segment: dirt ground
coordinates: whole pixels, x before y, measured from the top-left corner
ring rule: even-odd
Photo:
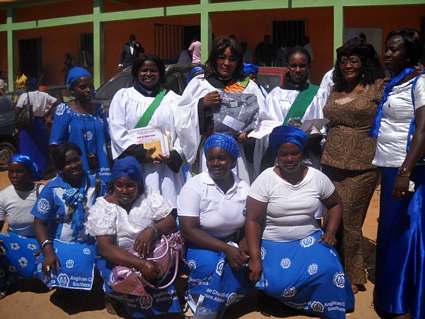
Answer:
[[[118,316],[108,314],[104,307],[103,299],[100,293],[79,293],[67,296],[58,296],[58,293],[53,291],[47,291],[42,287],[34,287],[34,285],[29,285],[23,284],[18,291],[8,296],[0,301],[0,318],[5,319],[30,318],[33,319],[60,319],[64,318],[87,319],[96,319],[121,318]],[[379,204],[379,191],[377,190],[371,202],[365,224],[363,228],[364,236],[364,247],[367,254],[367,259],[369,275],[369,281],[366,287],[367,290],[356,295],[356,301],[355,312],[347,315],[351,319],[370,319],[379,318],[374,311],[372,305],[374,262],[374,255],[377,225],[377,221]],[[283,309],[279,304],[267,304],[262,313],[257,305],[256,295],[252,295],[240,303],[236,305],[225,315],[225,319],[231,319],[242,318],[246,319],[269,318],[312,318],[306,316],[298,315],[287,309]],[[7,176],[5,172],[0,172],[0,189],[8,184]]]

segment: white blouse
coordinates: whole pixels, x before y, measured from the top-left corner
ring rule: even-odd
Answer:
[[[377,147],[374,159],[372,163],[377,166],[384,167],[400,167],[404,161],[407,153],[407,140],[410,123],[414,117],[414,111],[412,101],[412,87],[413,79],[394,87],[383,107],[383,115],[377,141]],[[416,109],[425,106],[425,75],[421,75],[416,84],[414,92],[415,104]]]
[[[243,227],[245,220],[245,205],[249,187],[247,183],[235,176],[235,183],[225,194],[216,184],[206,171],[189,179],[182,189],[177,201],[178,215],[186,217],[199,217],[201,229],[205,230],[212,236],[218,238],[224,238],[233,234],[238,230]]]
[[[130,249],[133,245],[139,233],[155,222],[164,218],[170,214],[172,209],[167,202],[160,194],[154,193],[148,194],[144,193],[134,203],[132,208],[129,213],[123,208],[116,204],[108,202],[104,197],[97,198],[95,205],[91,207],[89,213],[86,225],[87,232],[93,236],[111,235],[115,236],[118,246],[124,249]]]
[[[291,184],[282,178],[274,171],[274,166],[263,171],[252,184],[249,192],[249,196],[256,200],[267,204],[267,212],[265,222],[265,227],[262,238],[266,240],[271,240],[279,242],[283,242],[302,239],[320,229],[315,218],[316,213],[322,206],[321,200],[329,198],[335,192],[335,187],[327,176],[315,168],[309,167],[306,176],[296,185]]]

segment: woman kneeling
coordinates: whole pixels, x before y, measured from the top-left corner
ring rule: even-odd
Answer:
[[[225,308],[241,299],[250,287],[247,275],[245,264],[248,258],[245,241],[241,236],[241,232],[245,219],[244,213],[247,194],[249,188],[248,184],[237,177],[232,171],[239,154],[239,146],[233,137],[222,134],[213,134],[205,141],[204,148],[208,172],[204,172],[190,179],[183,188],[178,198],[178,214],[183,235],[189,246],[187,252],[186,258],[190,267],[189,285],[187,297],[188,302],[195,314],[196,319],[211,319],[218,318],[224,312]]]
[[[167,261],[165,266],[162,262],[151,262],[148,257],[154,251],[155,242],[164,234],[170,234],[176,231],[176,221],[172,214],[173,210],[161,195],[157,193],[145,193],[141,168],[139,163],[132,155],[115,161],[112,169],[111,186],[107,195],[98,199],[90,211],[87,224],[88,233],[96,237],[98,252],[103,258],[99,259],[97,265],[105,282],[104,287],[107,296],[119,302],[126,308],[126,312],[134,318],[142,318],[172,312],[182,312],[173,282],[176,276],[176,264],[171,265],[171,260]],[[173,234],[167,237],[162,236],[162,240],[170,244],[168,249],[178,249],[182,247],[177,234]]]
[[[342,209],[340,200],[331,181],[321,171],[302,165],[302,152],[307,139],[306,134],[298,128],[281,126],[274,129],[270,136],[270,145],[277,158],[277,165],[264,171],[252,184],[247,201],[247,218],[245,230],[248,241],[250,278],[258,288],[287,305],[324,318],[345,318],[345,311],[354,309],[354,299],[350,285],[346,279],[338,257],[333,246],[336,242],[335,235],[341,219]],[[313,216],[322,202],[328,210],[324,234]]]

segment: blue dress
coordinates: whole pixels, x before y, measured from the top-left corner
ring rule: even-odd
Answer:
[[[54,145],[60,144],[66,142],[70,142],[76,144],[80,149],[82,153],[83,169],[88,174],[97,173],[103,182],[109,182],[110,176],[110,165],[107,147],[110,143],[107,118],[103,107],[99,104],[97,107],[95,115],[79,113],[74,111],[68,104],[63,103],[58,105],[55,114],[49,144]],[[97,172],[90,172],[88,158],[88,154],[96,154],[99,168]]]
[[[94,175],[85,175],[79,188],[75,188],[68,184],[61,176],[57,176],[48,183],[43,189],[31,213],[38,219],[46,222],[48,231],[49,238],[54,239],[53,246],[56,254],[60,261],[60,269],[56,272],[52,272],[47,274],[42,271],[42,266],[44,255],[40,254],[35,263],[34,276],[40,279],[49,287],[60,287],[64,288],[90,290],[92,287],[94,276],[94,261],[96,254],[94,242],[86,233],[84,223],[85,223],[89,207],[93,205],[97,196],[101,196],[104,189],[96,180]]]
[[[412,173],[411,177],[415,184],[415,192],[404,198],[399,200],[391,196],[398,168],[381,168],[381,188],[379,221],[377,241],[375,299],[375,306],[379,312],[398,314],[410,313],[411,317],[415,319],[425,318],[425,208],[424,200],[425,196],[425,166],[417,166]]]

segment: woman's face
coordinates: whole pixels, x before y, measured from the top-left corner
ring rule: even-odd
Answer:
[[[236,69],[238,63],[238,59],[236,55],[233,54],[230,48],[231,47],[227,47],[222,54],[218,55],[216,60],[216,64],[217,72],[223,79],[230,79]]]
[[[206,162],[209,174],[213,180],[218,180],[223,179],[227,177],[231,174],[231,168],[234,160],[232,156],[228,152],[223,149],[219,147],[214,147],[209,149],[206,155]]]
[[[82,161],[80,156],[77,151],[73,150],[68,150],[65,154],[65,164],[63,169],[62,170],[62,175],[65,180],[74,181],[78,181],[83,177]]]
[[[10,163],[8,166],[8,177],[12,185],[17,189],[22,189],[26,188],[26,186],[33,183],[33,181],[32,172],[24,165],[20,163]]]
[[[391,73],[395,75],[400,73],[404,68],[408,66],[408,62],[410,62],[405,59],[407,54],[403,38],[399,34],[388,39],[385,50],[384,59],[384,65]]]
[[[289,57],[288,64],[288,69],[289,75],[294,83],[302,83],[308,80],[309,68],[308,57],[304,54],[300,52],[296,52]]]
[[[73,86],[72,89],[73,92],[75,97],[78,101],[85,102],[91,101],[91,100],[93,96],[94,89],[92,79],[89,77],[80,77]]]
[[[113,182],[113,192],[112,194],[116,199],[119,205],[124,207],[131,206],[138,197],[138,186],[137,182],[133,180],[126,176],[122,176],[117,179]]]
[[[285,143],[280,146],[277,153],[277,159],[280,169],[287,173],[294,173],[301,168],[302,160],[302,153],[300,149],[297,145],[290,143]]]
[[[160,75],[159,69],[156,63],[152,61],[146,60],[142,65],[139,70],[138,75],[138,80],[145,88],[149,90],[156,86],[159,81]]]
[[[356,55],[352,55],[350,56],[342,56],[339,63],[339,67],[345,81],[349,83],[352,83],[359,80],[361,72],[362,66],[362,62],[360,58]]]

